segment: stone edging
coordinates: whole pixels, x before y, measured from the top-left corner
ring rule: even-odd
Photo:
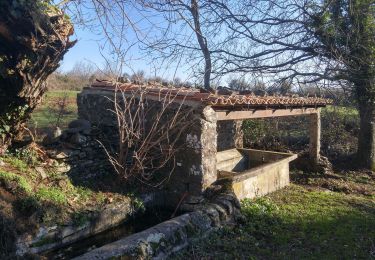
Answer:
[[[164,222],[141,232],[129,236],[91,251],[74,259],[80,260],[105,259],[127,256],[127,257],[145,259],[143,258],[163,259],[172,253],[180,250],[187,246],[191,240],[208,232],[214,228],[235,220],[240,216],[240,206],[238,201],[233,193],[225,193],[217,196],[213,199],[206,203],[193,205],[194,211]]]
[[[69,225],[67,226],[41,227],[37,235],[33,236],[26,234],[18,238],[16,245],[17,250],[16,253],[18,256],[22,256],[27,253],[36,254],[46,251],[59,248],[79,240],[96,234],[116,226],[120,224],[136,213],[137,209],[132,204],[131,199],[108,205],[92,220],[80,226]]]

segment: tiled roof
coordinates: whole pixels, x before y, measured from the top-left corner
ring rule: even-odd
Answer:
[[[307,107],[318,107],[325,106],[332,103],[332,100],[319,97],[300,97],[296,95],[288,96],[259,96],[252,94],[240,95],[242,94],[234,94],[226,95],[214,93],[203,92],[199,89],[193,88],[181,88],[167,87],[149,84],[145,85],[139,85],[131,83],[119,83],[117,88],[127,93],[135,93],[141,89],[151,96],[172,95],[181,100],[181,99],[199,102],[206,105],[210,105],[214,107]],[[114,90],[116,89],[116,85],[111,82],[105,81],[97,81],[91,85],[91,88],[110,89]]]

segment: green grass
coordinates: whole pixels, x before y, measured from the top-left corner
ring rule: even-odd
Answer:
[[[350,116],[358,116],[359,114],[358,110],[354,107],[351,107],[337,106],[330,105],[322,109],[322,113],[330,113],[334,112],[341,115]]]
[[[45,95],[45,99],[49,100],[48,99],[48,98],[55,97],[60,98],[65,96],[65,93],[68,97],[69,98],[76,99],[76,95],[80,92],[79,91],[65,90],[55,90],[51,91],[48,91]]]
[[[22,191],[20,192],[30,193],[32,192],[32,188],[31,186],[26,179],[22,176],[12,173],[0,170],[0,180],[2,183],[3,181],[5,185],[10,185],[12,182],[16,184],[17,186],[17,190]]]
[[[294,185],[267,197],[255,200],[243,200],[242,205],[242,211],[246,219],[245,223],[234,228],[224,228],[215,232],[207,238],[197,242],[186,251],[175,258],[182,258],[193,257],[197,259],[318,259],[369,259],[375,255],[375,201],[370,197],[331,192],[309,191],[304,187]]]
[[[67,203],[67,199],[66,194],[58,188],[54,187],[42,187],[37,191],[35,195],[38,200],[45,201],[49,201],[58,204],[65,204]]]
[[[74,187],[75,192],[79,197],[80,199],[85,201],[86,200],[90,198],[93,194],[92,190],[89,189],[85,187],[81,187],[77,186],[79,187]]]
[[[37,109],[33,113],[30,120],[29,125],[30,127],[43,128],[52,127],[58,125],[63,128],[66,127],[69,122],[77,118],[77,111],[76,98],[78,91],[50,91],[46,93],[43,101]],[[66,94],[67,98],[67,104],[65,109],[61,117],[61,120],[58,124],[57,119],[60,112],[57,102],[63,100],[63,99]]]
[[[3,161],[8,163],[17,169],[18,171],[23,172],[27,172],[29,168],[28,164],[24,161],[20,159],[15,157],[16,156],[6,156],[8,157],[3,157]]]

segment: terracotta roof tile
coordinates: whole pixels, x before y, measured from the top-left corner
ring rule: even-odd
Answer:
[[[189,100],[198,102],[215,107],[277,107],[281,106],[284,107],[325,106],[332,103],[332,100],[319,97],[300,97],[296,95],[288,96],[257,96],[253,94],[239,95],[241,94],[225,95],[201,92],[199,89],[191,88],[180,88],[168,87],[153,85],[140,85],[129,83],[121,83],[116,86],[114,83],[106,81],[97,81],[91,85],[91,88],[111,89],[115,90],[117,88],[124,92],[133,93],[140,90],[144,90],[148,95],[155,96],[166,95],[170,94],[175,96],[179,99]]]

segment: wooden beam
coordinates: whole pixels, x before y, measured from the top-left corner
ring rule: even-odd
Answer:
[[[315,114],[319,112],[319,108],[295,108],[291,109],[260,109],[244,111],[216,111],[218,121],[225,120],[235,120],[252,119],[257,118],[278,117],[287,116],[306,115]]]

